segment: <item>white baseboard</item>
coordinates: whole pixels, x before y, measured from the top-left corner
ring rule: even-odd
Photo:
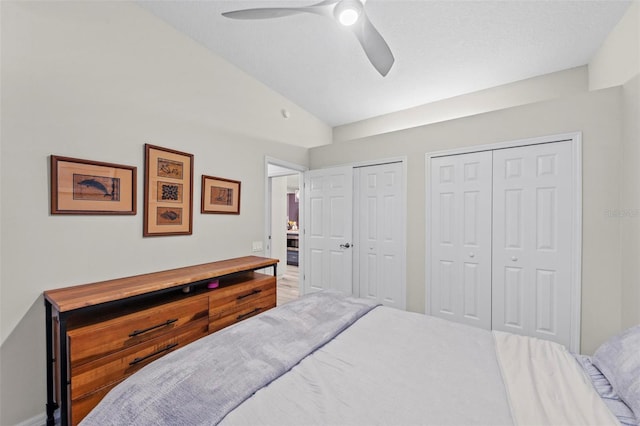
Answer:
[[[21,422],[14,426],[42,426],[46,424],[46,415],[47,414],[43,413],[26,420],[25,420]]]
[[[27,419],[13,426],[46,426],[46,411],[40,414],[29,419]],[[55,419],[55,424],[60,425],[59,410],[56,410],[54,417]]]

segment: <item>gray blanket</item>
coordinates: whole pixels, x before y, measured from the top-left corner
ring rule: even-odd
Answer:
[[[96,408],[82,421],[81,425],[216,425],[232,410],[258,390],[288,371],[308,355],[325,344],[377,305],[359,299],[345,297],[335,292],[318,292],[259,315],[201,339],[150,364],[111,390]]]

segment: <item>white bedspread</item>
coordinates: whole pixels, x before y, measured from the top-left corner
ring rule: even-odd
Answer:
[[[378,306],[333,340],[303,360],[290,371],[261,390],[229,414],[221,423],[227,425],[497,425],[509,425],[513,424],[495,352],[493,338],[490,332],[418,314]]]
[[[514,425],[612,425],[618,423],[597,394],[573,357],[561,346],[551,342],[479,329],[420,314],[405,312],[328,292],[310,295],[201,339],[150,364],[114,388],[82,422],[88,425],[211,425],[215,424],[251,426],[324,425],[439,425],[489,426]]]
[[[518,426],[537,425],[618,425],[619,423],[600,398],[572,355],[562,346],[553,342],[494,331],[497,353],[515,422]]]
[[[265,385],[283,375],[308,355],[324,345],[377,305],[367,300],[348,297],[336,292],[325,291],[312,294],[276,309],[271,310],[202,338],[149,364],[114,387],[82,421],[81,425],[92,426],[201,426],[217,424],[232,410]]]

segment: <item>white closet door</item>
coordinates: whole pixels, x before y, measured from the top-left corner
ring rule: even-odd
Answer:
[[[493,197],[493,279],[492,328],[552,340],[570,347],[571,321],[571,249],[574,211],[572,201],[572,149],[570,141],[494,150]]]
[[[491,328],[491,211],[492,155],[490,151],[431,158],[431,230],[430,245],[432,253],[429,270],[430,278],[430,310],[432,315],[487,329]]]
[[[305,270],[303,287],[305,294],[324,289],[332,289],[341,291],[347,294],[352,294],[352,236],[353,170],[351,166],[313,170],[305,173],[305,217],[304,224]]]
[[[358,196],[355,222],[358,232],[357,286],[359,297],[371,299],[388,306],[405,310],[404,277],[405,266],[403,261],[404,253],[404,200],[402,187],[403,173],[402,162],[370,166],[360,167],[355,170]]]

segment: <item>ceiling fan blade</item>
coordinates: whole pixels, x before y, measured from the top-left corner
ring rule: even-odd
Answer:
[[[325,0],[311,5],[300,7],[285,7],[263,8],[256,8],[226,12],[222,13],[223,16],[234,19],[267,19],[284,17],[304,13],[310,13],[319,15],[330,16],[333,5],[340,0]]]
[[[370,21],[364,12],[361,17],[354,27],[353,30],[371,63],[382,76],[386,76],[394,63],[395,59],[387,43]]]
[[[248,9],[226,12],[222,13],[223,16],[234,19],[265,19],[285,17],[305,12],[304,8],[256,8],[252,9]]]
[[[360,18],[351,28],[359,41],[371,63],[382,76],[386,76],[395,61],[394,57],[389,47],[384,39],[370,21],[368,17],[362,8],[363,0],[348,0],[360,4]],[[305,13],[310,13],[330,17],[336,19],[339,17],[334,16],[334,9],[340,5],[345,4],[346,0],[324,0],[308,6],[298,7],[257,8],[225,12],[221,14],[227,18],[252,20],[257,19],[267,19],[285,17]]]

